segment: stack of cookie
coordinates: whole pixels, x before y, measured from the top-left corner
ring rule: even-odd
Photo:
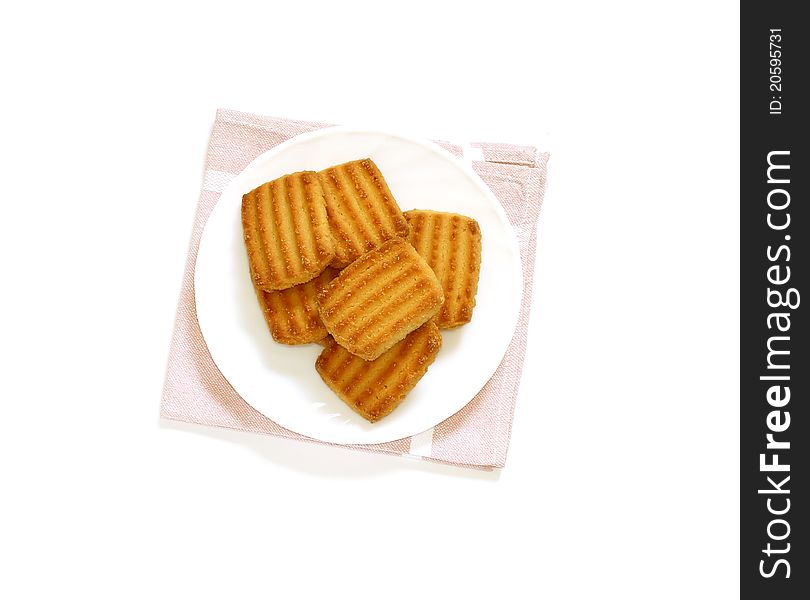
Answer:
[[[401,211],[378,167],[368,158],[331,167],[319,172],[307,171],[287,175],[262,185],[243,196],[242,220],[252,279],[271,334],[276,341],[285,344],[319,343],[325,347],[315,364],[323,381],[352,409],[373,423],[393,411],[424,375],[441,348],[440,329],[457,327],[470,321],[477,291],[481,254],[481,232],[476,220],[462,215],[424,210]]]

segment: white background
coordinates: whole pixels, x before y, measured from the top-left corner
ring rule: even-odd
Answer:
[[[0,211],[0,396],[0,598],[381,598],[732,598],[738,595],[739,18],[737,2],[686,2],[670,8],[652,2],[525,2],[450,3],[413,1],[385,9],[382,2],[274,3],[176,4],[144,1],[125,10],[110,3],[18,3],[4,7],[0,27],[0,163],[4,199]],[[490,474],[230,432],[159,423],[158,413],[171,331],[211,125],[216,107],[409,132],[417,136],[532,144],[551,151],[548,192],[541,215],[529,347],[507,466]]]

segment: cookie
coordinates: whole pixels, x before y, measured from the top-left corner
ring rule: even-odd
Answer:
[[[367,158],[331,167],[317,173],[324,191],[329,222],[335,246],[335,255],[331,266],[343,268],[367,252],[396,237],[405,238],[408,233],[408,225],[382,174],[373,161]]]
[[[434,323],[428,322],[411,333],[373,361],[365,361],[334,342],[327,345],[316,361],[316,369],[325,383],[353,410],[370,422],[375,422],[389,414],[399,405],[425,374],[440,350],[442,341],[439,331]]]
[[[445,301],[434,320],[440,329],[453,328],[468,323],[471,319],[478,287],[481,259],[481,229],[474,219],[459,214],[426,210],[411,210],[404,213],[410,225],[409,241],[432,268],[443,289]]]
[[[373,360],[435,315],[440,309],[444,299],[441,285],[430,267],[407,241],[396,239],[384,243],[381,247],[362,256],[347,267],[323,289],[318,298],[320,315],[327,329],[337,343],[366,360]]]
[[[305,171],[284,176],[264,184],[244,195],[242,203],[242,220],[245,244],[247,249],[251,274],[255,287],[264,290],[281,290],[309,281],[321,273],[334,257],[334,246],[329,226],[323,192],[316,172]]]
[[[277,342],[294,345],[318,342],[326,337],[328,333],[320,317],[317,302],[318,293],[337,275],[338,271],[328,266],[322,273],[310,281],[282,290],[257,290],[259,301],[272,336]]]

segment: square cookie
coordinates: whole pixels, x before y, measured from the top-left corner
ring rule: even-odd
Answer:
[[[442,288],[433,271],[408,242],[398,239],[385,242],[381,247],[362,256],[347,267],[323,289],[318,299],[321,318],[336,342],[351,352],[366,360],[373,360],[437,313],[443,302]]]
[[[406,238],[408,231],[408,225],[381,172],[370,158],[348,162],[320,171],[318,175],[324,191],[328,217],[335,247],[335,256],[331,264],[336,267],[343,268],[367,252],[396,237]]]
[[[442,286],[445,300],[444,304],[434,320],[441,329],[456,327],[468,323],[471,319],[478,287],[481,259],[481,233],[479,225],[474,219],[459,214],[426,210],[411,210],[404,213],[410,225],[409,241],[431,267]]]
[[[316,173],[307,171],[287,175],[266,183],[244,195],[241,208],[244,239],[248,254],[251,273],[254,284],[258,289],[269,290],[285,289],[312,279],[321,273],[334,257],[334,245],[329,227],[323,191]]]
[[[368,421],[375,422],[389,414],[397,407],[425,374],[441,348],[442,340],[438,329],[433,322],[428,322],[411,333],[373,361],[366,361],[348,351],[333,341],[329,342],[316,361],[316,369],[325,383],[351,408]]]

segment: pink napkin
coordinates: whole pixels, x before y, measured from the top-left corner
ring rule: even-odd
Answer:
[[[505,464],[515,406],[525,354],[536,244],[536,225],[545,189],[548,155],[530,147],[492,143],[457,144],[436,142],[458,157],[471,161],[473,168],[501,202],[517,235],[523,268],[524,288],[518,324],[507,352],[498,369],[481,391],[459,412],[427,431],[408,438],[381,444],[349,446],[359,450],[417,457],[426,460],[488,470]],[[202,336],[196,317],[193,273],[201,235],[207,219],[229,181],[261,153],[301,133],[327,127],[327,124],[267,117],[220,109],[217,114],[209,144],[204,182],[195,219],[169,355],[167,374],[161,405],[161,418],[285,437],[309,442],[324,443],[287,430],[253,409],[233,389],[214,364]]]

